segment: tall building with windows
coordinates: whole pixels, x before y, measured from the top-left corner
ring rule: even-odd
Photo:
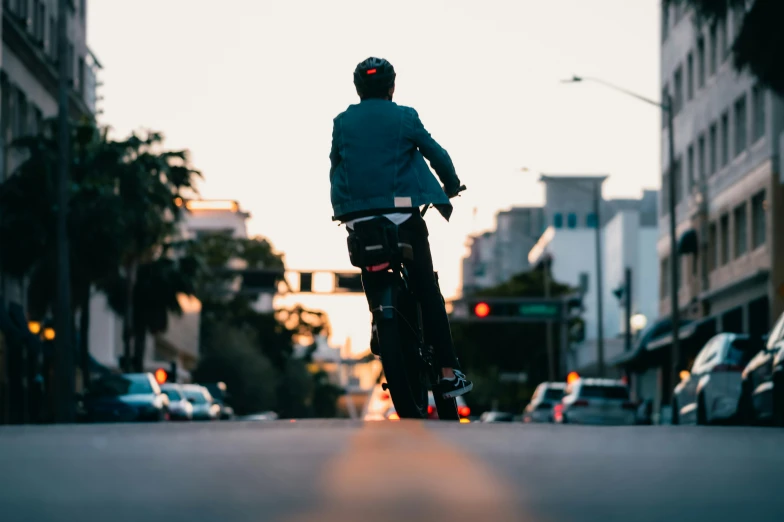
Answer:
[[[661,191],[658,253],[660,260],[661,285],[659,309],[662,315],[670,315],[670,262],[679,262],[680,276],[678,301],[683,315],[690,319],[714,318],[719,330],[762,334],[768,330],[772,316],[784,310],[784,196],[782,189],[781,154],[784,145],[784,103],[747,74],[737,74],[732,67],[730,49],[742,23],[744,10],[729,12],[727,19],[715,25],[700,24],[690,10],[671,8],[662,18],[661,82],[663,91],[671,94],[675,108],[674,127],[678,251],[673,255],[669,245],[669,195],[667,190]],[[669,181],[668,130],[662,125],[662,186],[666,188]]]
[[[679,274],[677,303],[684,323],[679,336],[681,359],[676,365],[688,368],[707,338],[720,331],[766,334],[774,318],[784,310],[784,193],[781,158],[784,147],[784,102],[746,73],[738,74],[732,67],[730,50],[746,13],[742,8],[728,13],[724,20],[711,26],[697,19],[692,11],[677,5],[663,10],[661,40],[661,84],[664,98],[670,94],[674,111],[673,129],[677,251],[671,253],[669,232],[670,204],[668,188],[671,162],[666,118],[662,118],[662,189],[659,206],[657,250],[660,276],[659,311],[663,323],[671,313],[671,263],[678,263]],[[665,334],[641,348],[648,371],[657,368],[656,406],[666,408],[674,383],[670,382],[672,336],[668,325],[659,329]]]

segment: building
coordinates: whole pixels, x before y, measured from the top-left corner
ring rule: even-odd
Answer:
[[[664,97],[672,98],[677,252],[670,249],[669,150],[669,131],[663,118],[662,141],[662,191],[660,200],[657,250],[660,278],[658,323],[649,326],[631,356],[619,359],[619,364],[640,381],[641,397],[653,400],[655,418],[668,421],[673,369],[688,369],[701,348],[713,334],[723,331],[762,335],[768,332],[773,318],[784,310],[784,197],[781,168],[781,153],[784,148],[784,102],[761,86],[749,75],[734,72],[729,51],[742,23],[743,10],[731,11],[723,22],[710,26],[698,23],[693,12],[678,6],[662,10],[661,81]],[[678,262],[679,274],[677,301],[681,319],[679,330],[680,360],[673,364],[671,322],[671,262]]]
[[[44,121],[58,114],[58,58],[57,17],[58,0],[6,0],[0,4],[2,48],[0,52],[0,181],[11,175],[24,158],[10,146],[17,138],[35,134],[42,129]],[[86,44],[86,0],[72,3],[68,18],[68,54],[70,58],[71,88],[69,94],[71,118],[95,118],[97,75],[100,65]],[[22,282],[2,277],[0,292],[6,301],[25,302]]]
[[[508,210],[501,211],[496,214],[496,222],[494,255],[496,260],[496,276],[502,282],[510,280],[513,276],[529,269],[528,253],[545,230],[544,209],[540,207],[514,207]]]
[[[657,191],[645,190],[640,199],[604,200],[601,195],[601,186],[606,178],[602,176],[542,176],[548,199],[545,205],[545,214],[551,223],[529,254],[529,261],[534,267],[549,259],[553,280],[572,286],[583,293],[585,341],[573,344],[565,359],[565,370],[575,370],[582,374],[591,375],[597,372],[598,350],[598,279],[596,249],[597,243],[597,222],[603,223],[600,229],[602,290],[602,321],[605,370],[612,372],[611,361],[625,352],[624,336],[626,326],[625,302],[618,299],[613,292],[625,284],[626,268],[630,269],[632,276],[632,315],[639,314],[651,321],[656,320],[658,283],[656,260],[657,225],[656,212]],[[599,221],[594,211],[598,195]]]
[[[468,295],[480,289],[492,287],[502,282],[498,274],[498,267],[496,263],[495,247],[496,243],[496,232],[489,231],[469,237],[466,245],[470,252],[462,261],[461,288],[461,295]]]
[[[59,72],[57,64],[59,51],[57,34],[58,0],[4,0],[0,5],[0,39],[2,43],[0,50],[0,181],[6,180],[24,159],[19,151],[14,150],[10,145],[18,138],[36,133],[41,130],[44,121],[57,115]],[[72,118],[94,118],[97,112],[97,76],[100,65],[86,44],[86,0],[71,1],[68,16],[68,49],[70,78],[69,109]],[[16,303],[26,308],[25,283],[0,274],[0,306]],[[7,419],[9,399],[8,390],[9,376],[4,363],[7,346],[0,331],[0,423]],[[0,244],[0,255],[9,246]]]

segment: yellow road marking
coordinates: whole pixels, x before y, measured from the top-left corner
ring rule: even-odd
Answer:
[[[517,512],[517,496],[512,487],[497,476],[484,464],[443,442],[421,422],[403,421],[395,423],[366,423],[352,439],[348,449],[329,463],[323,475],[320,493],[322,505],[315,511],[295,517],[295,521],[398,521],[413,522],[418,520],[459,522],[465,520],[481,522],[527,521]]]

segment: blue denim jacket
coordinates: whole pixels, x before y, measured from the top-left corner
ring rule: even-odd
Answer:
[[[452,207],[444,190],[453,193],[460,185],[450,155],[427,133],[415,109],[398,105],[391,101],[379,99],[367,99],[348,108],[334,119],[330,159],[331,200],[335,219],[344,220],[350,216],[367,215],[376,211],[398,211],[415,208],[427,204],[434,204],[446,220],[450,218]],[[426,157],[443,184],[443,189],[426,164]]]

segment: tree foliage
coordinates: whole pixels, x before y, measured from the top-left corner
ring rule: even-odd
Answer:
[[[756,0],[752,2],[745,0],[663,0],[664,7],[675,6],[694,8],[699,22],[705,21],[710,24],[726,21],[730,11],[737,13],[745,13],[741,27],[732,46],[733,64],[737,71],[748,70],[764,85],[772,89],[780,95],[784,95],[784,69],[782,65],[782,49],[784,49],[784,32],[781,28],[781,23],[784,18],[784,3],[780,0]]]

